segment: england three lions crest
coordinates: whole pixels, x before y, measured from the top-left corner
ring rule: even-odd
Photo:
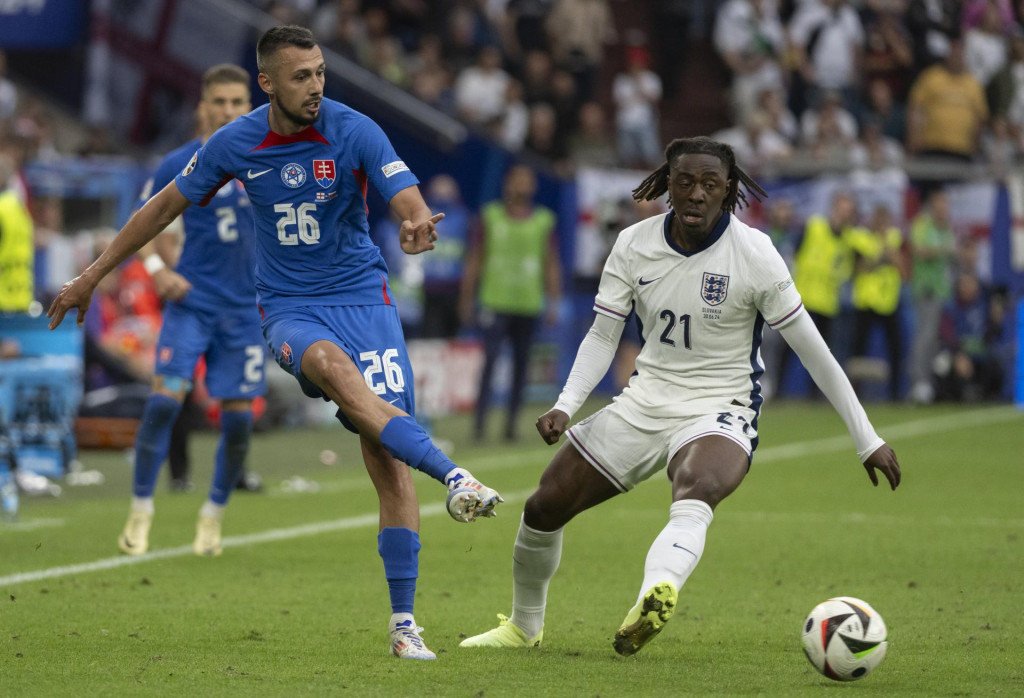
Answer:
[[[708,305],[713,306],[719,305],[726,299],[728,290],[729,276],[704,272],[701,293],[702,298]]]

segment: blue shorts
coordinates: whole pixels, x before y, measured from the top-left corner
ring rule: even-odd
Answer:
[[[311,397],[329,400],[320,389],[302,374],[301,363],[305,351],[317,341],[326,340],[335,344],[349,356],[363,374],[367,385],[374,393],[410,415],[414,415],[415,404],[413,375],[396,306],[382,304],[357,306],[320,306],[266,311],[263,323],[263,334],[279,365],[297,378],[305,394]],[[357,431],[339,411],[339,419],[350,431]]]
[[[222,399],[250,399],[264,394],[266,390],[264,368],[265,348],[261,340],[259,318],[256,308],[227,307],[215,312],[187,308],[178,303],[167,303],[164,309],[163,322],[157,346],[155,371],[158,375],[192,380],[196,364],[200,357],[205,355],[207,365],[206,384],[211,396]]]

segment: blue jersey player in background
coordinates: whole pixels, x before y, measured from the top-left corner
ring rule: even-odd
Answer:
[[[435,659],[421,638],[412,614],[418,569],[419,509],[408,464],[447,485],[449,513],[458,521],[493,515],[501,496],[458,467],[435,446],[414,419],[413,377],[381,252],[369,239],[366,203],[367,185],[372,183],[401,222],[399,234],[404,253],[416,254],[433,249],[442,212],[434,216],[423,200],[414,177],[375,122],[341,104],[323,97],[325,62],[310,31],[294,25],[268,29],[257,44],[258,82],[271,102],[217,131],[171,182],[132,217],[106,251],[84,273],[64,286],[47,313],[56,328],[70,308],[77,308],[80,324],[99,280],[153,237],[191,204],[209,205],[219,188],[235,179],[243,182],[252,203],[256,229],[256,278],[264,335],[279,364],[296,377],[308,395],[333,401],[344,426],[359,434],[364,461],[381,503],[378,543],[391,596],[391,653],[403,659]]]
[[[161,297],[166,301],[157,349],[152,392],[145,405],[135,443],[133,494],[128,520],[117,542],[124,554],[145,554],[154,510],[153,495],[160,466],[167,457],[172,430],[191,382],[199,358],[206,356],[208,391],[221,401],[221,434],[209,496],[200,512],[192,550],[198,555],[220,555],[222,512],[243,468],[253,424],[252,400],[265,392],[263,365],[265,355],[256,306],[253,219],[248,197],[240,183],[233,181],[219,190],[208,208],[190,208],[181,215],[185,242],[175,270],[169,269],[151,241],[139,251]],[[249,73],[237,66],[223,63],[204,73],[199,113],[202,135],[166,156],[142,192],[142,203],[171,182],[214,131],[251,110]]]

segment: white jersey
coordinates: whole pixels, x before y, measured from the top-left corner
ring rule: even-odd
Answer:
[[[682,250],[671,238],[670,228],[673,212],[643,220],[621,232],[606,262],[593,308],[598,312],[624,321],[634,309],[640,322],[644,343],[636,363],[637,372],[617,399],[652,417],[685,417],[729,410],[730,405],[752,408],[757,415],[762,399],[759,378],[764,373],[759,350],[764,322],[775,330],[791,322],[802,310],[801,299],[783,259],[767,235],[724,213],[702,249],[690,252]]]

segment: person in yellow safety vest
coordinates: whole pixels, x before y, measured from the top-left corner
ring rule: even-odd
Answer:
[[[15,313],[26,313],[34,299],[34,282],[33,267],[34,263],[33,224],[29,211],[16,192],[8,186],[15,173],[13,160],[0,153],[0,312]]]
[[[853,357],[866,357],[870,337],[874,326],[880,326],[885,334],[889,364],[888,383],[889,399],[895,401],[899,399],[902,372],[901,367],[902,351],[901,330],[898,311],[901,287],[900,256],[903,240],[900,230],[894,226],[892,213],[886,205],[878,205],[874,211],[870,228],[856,228],[845,232],[844,237],[855,257],[852,298],[856,313],[853,341]]]
[[[854,194],[841,190],[833,198],[828,218],[819,214],[810,216],[807,220],[802,238],[798,244],[795,259],[794,282],[802,298],[803,305],[825,341],[831,345],[832,321],[839,314],[841,286],[849,279],[852,269],[852,256],[842,234],[856,223],[857,205]],[[784,390],[787,364],[792,351],[788,345],[784,345],[777,370],[779,394]]]

